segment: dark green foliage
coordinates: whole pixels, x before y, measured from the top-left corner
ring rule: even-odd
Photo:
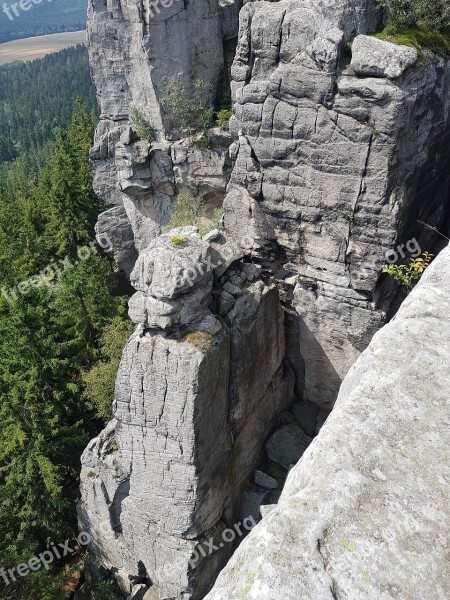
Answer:
[[[123,350],[135,327],[131,321],[126,321],[121,317],[117,317],[104,327],[100,340],[100,347],[101,359],[88,371],[83,376],[86,389],[86,397],[88,401],[92,402],[97,414],[103,419],[106,424],[112,417],[112,403],[114,396],[114,392],[116,377]]]
[[[208,130],[212,126],[213,108],[205,99],[206,93],[206,88],[205,83],[201,80],[195,81],[191,92],[183,88],[176,77],[166,79],[161,99],[161,104],[173,128],[181,130],[187,130],[190,134],[194,131],[199,130],[203,132],[205,137],[209,137]]]
[[[394,43],[410,46],[416,48],[421,53],[423,49],[428,49],[437,54],[444,55],[450,53],[450,36],[448,31],[441,33],[423,24],[412,26],[408,28],[399,28],[389,22],[382,30],[375,35],[377,38]]]
[[[4,12],[0,12],[0,43],[16,39],[60,32],[82,30],[86,28],[87,0],[54,0],[51,4],[47,0],[43,0],[41,3],[33,4],[31,9],[27,11],[20,10],[20,17],[15,17],[12,12],[13,20],[11,21]],[[6,5],[9,6],[14,3],[13,0],[6,0]]]
[[[131,107],[131,121],[134,131],[139,139],[142,140],[152,141],[154,138],[154,131],[152,127],[146,120],[136,107]]]
[[[99,581],[95,587],[92,591],[92,600],[120,600],[120,598],[117,594],[115,588],[114,583],[110,581]]]
[[[222,109],[217,113],[216,120],[216,124],[218,127],[222,127],[224,123],[228,122],[232,115],[231,111],[226,109]]]
[[[91,143],[93,130],[91,118],[77,100],[69,127],[56,132],[56,140],[32,156],[23,155],[15,163],[2,165],[0,185],[0,288],[6,286],[8,299],[0,293],[0,566],[11,568],[46,550],[50,542],[61,543],[76,533],[75,502],[78,495],[78,479],[80,455],[88,439],[99,432],[101,414],[95,410],[94,402],[86,397],[83,373],[90,370],[102,356],[100,349],[105,326],[119,330],[124,327],[124,299],[115,296],[112,266],[89,244],[94,238],[93,227],[97,214],[102,207],[93,194],[87,152]],[[4,590],[0,580],[0,597],[28,600],[61,600],[67,596],[61,589],[63,564],[56,562],[48,572],[42,569]],[[29,286],[15,298],[9,289],[60,260],[65,266],[49,285]],[[77,251],[82,244],[87,246],[81,260]]]
[[[423,25],[436,31],[440,31],[450,26],[450,0],[381,0],[380,4],[386,7],[389,12],[389,19],[393,26],[400,31],[418,25]]]
[[[231,111],[232,107],[231,91],[230,82],[228,79],[225,68],[223,68],[220,75],[217,88],[216,99],[214,105],[215,112],[217,115],[222,111]]]
[[[47,140],[54,139],[57,128],[66,126],[70,121],[73,103],[77,97],[82,100],[89,114],[95,119],[98,109],[89,71],[87,50],[83,45],[49,55],[40,60],[24,63],[16,63],[0,67],[0,162],[12,160],[24,152],[37,152]]]

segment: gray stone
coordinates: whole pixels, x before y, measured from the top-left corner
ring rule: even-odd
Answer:
[[[291,409],[291,410],[296,422],[307,435],[313,437],[315,433],[317,419],[319,412],[319,407],[315,404],[304,402],[296,402]]]
[[[95,227],[96,237],[97,241],[105,252],[112,252],[115,260],[119,268],[129,277],[137,260],[138,254],[134,244],[134,235],[132,227],[127,214],[123,206],[116,206],[100,214]]]
[[[241,512],[240,516],[242,520],[251,517],[257,522],[261,520],[261,513],[260,509],[266,495],[266,492],[259,492],[254,491],[250,492],[244,492],[243,494]]]
[[[317,435],[329,416],[330,415],[330,411],[324,410],[320,410],[317,416],[317,420],[315,428],[315,435]]]
[[[339,0],[282,2],[248,2],[241,10],[239,40],[232,72],[233,117],[230,121],[234,166],[224,202],[226,232],[238,242],[246,236],[252,241],[242,248],[244,254],[264,264],[267,278],[273,276],[285,264],[297,279],[294,291],[287,291],[292,335],[288,357],[295,370],[298,397],[331,410],[344,377],[386,319],[396,301],[396,290],[380,276],[386,253],[415,235],[421,248],[429,248],[432,236],[420,227],[407,225],[431,218],[442,229],[450,185],[450,171],[447,167],[448,106],[450,102],[449,65],[443,57],[432,56],[406,70],[401,78],[363,77],[342,72],[342,49],[345,42],[376,30],[375,2]],[[381,44],[383,51],[394,58],[412,56],[413,50]]]
[[[290,424],[294,424],[297,422],[296,421],[293,415],[290,411],[284,411],[286,412],[281,413],[279,418],[280,424],[285,425]]]
[[[299,600],[346,598],[353,600],[407,599],[448,598],[450,593],[450,574],[447,567],[450,524],[448,489],[450,478],[450,465],[447,458],[450,441],[450,401],[448,390],[450,375],[450,248],[446,248],[434,261],[393,320],[378,333],[345,378],[331,416],[289,476],[278,506],[245,539],[221,574],[205,600]]]
[[[267,517],[270,513],[274,509],[276,505],[274,504],[268,504],[264,505],[261,505],[260,509],[261,517],[263,518]]]
[[[219,308],[219,315],[224,316],[234,307],[235,301],[234,297],[226,291],[222,291],[220,295]]]
[[[278,483],[276,480],[265,473],[259,470],[257,470],[255,474],[255,483],[260,486],[272,490],[278,488]]]
[[[253,281],[259,278],[261,273],[261,266],[250,263],[241,263],[241,267],[246,276],[246,277],[249,281]]]
[[[173,144],[171,148],[171,154],[173,166],[175,183],[179,189],[188,189],[196,196],[202,197],[205,207],[217,208],[221,206],[224,198],[231,171],[231,163],[228,153],[228,148],[231,143],[231,137],[229,133],[225,138],[216,139],[216,143],[212,142],[212,147],[207,149],[198,148],[188,140],[182,140]]]
[[[101,435],[89,444],[82,458],[82,499],[79,509],[79,517],[84,531],[97,530],[102,523],[101,534],[97,536],[90,547],[99,560],[136,578],[144,567],[153,582],[165,593],[176,597],[186,592],[190,580],[200,590],[223,559],[222,555],[197,564],[188,563],[198,540],[215,528],[221,517],[226,493],[225,481],[230,438],[227,428],[228,403],[229,345],[228,335],[219,322],[219,334],[202,336],[201,331],[180,340],[166,338],[158,334],[135,334],[125,349],[118,374],[114,408],[115,418]]]
[[[224,291],[236,298],[242,295],[242,289],[239,287],[231,283],[231,281],[224,284]]]
[[[148,586],[144,584],[140,584],[133,586],[131,594],[128,598],[127,600],[145,600],[146,594],[148,590]]]
[[[211,297],[213,275],[210,266],[210,245],[200,238],[193,227],[175,229],[153,240],[145,251],[140,254],[131,276],[131,283],[138,291],[129,301],[129,315],[134,322],[143,324],[148,327],[158,328],[166,330],[178,325],[187,325],[198,321],[205,313]]]
[[[221,234],[219,230],[215,229],[212,230],[205,235],[203,236],[203,240],[208,241],[208,242],[215,241],[220,238]]]
[[[302,429],[296,425],[290,424],[282,427],[273,434],[267,442],[265,447],[269,458],[274,462],[281,465],[287,469],[292,463],[296,463],[301,457],[311,442],[311,438],[306,435]]]
[[[190,324],[185,334],[175,328],[169,335],[160,328],[148,330],[148,325],[140,325],[125,349],[117,378],[113,419],[98,437],[90,442],[82,457],[80,525],[84,531],[100,531],[93,540],[91,550],[101,565],[114,573],[123,591],[130,594],[129,584],[145,570],[154,584],[150,591],[153,596],[187,600],[204,594],[223,565],[231,548],[227,546],[199,561],[190,560],[199,545],[203,547],[212,538],[220,540],[226,523],[234,523],[239,518],[242,494],[261,457],[263,446],[280,412],[292,403],[293,376],[284,365],[285,348],[283,314],[276,288],[257,281],[248,285],[227,316],[227,328],[205,308],[200,320]],[[179,298],[166,279],[166,258],[175,270],[178,252],[186,253],[181,244],[172,245],[170,234],[151,243],[148,253],[142,253],[131,280],[146,298],[165,303],[195,295],[190,287]],[[205,243],[195,232],[183,230],[191,259]],[[177,308],[170,316],[177,323],[181,317]],[[264,356],[266,360],[253,363],[252,356]],[[196,305],[191,307],[195,318],[199,315]]]
[[[351,67],[356,75],[371,77],[386,77],[392,79],[400,77],[409,68],[415,65],[418,59],[418,53],[416,49],[411,47],[392,43],[374,38],[376,37],[361,35],[355,38],[352,45],[352,56]]]

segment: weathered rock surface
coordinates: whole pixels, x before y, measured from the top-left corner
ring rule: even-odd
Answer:
[[[255,474],[255,483],[258,485],[267,489],[277,489],[278,483],[276,480],[265,473],[261,471],[257,470]]]
[[[363,36],[354,41],[354,59],[360,75],[347,68],[343,44],[357,33],[364,34],[374,30],[374,2],[294,2],[284,0],[274,3],[265,2],[247,3],[241,11],[239,41],[233,68],[234,115],[229,124],[235,140],[231,152],[235,162],[225,202],[225,226],[230,235],[253,237],[252,255],[269,261],[278,256],[274,273],[281,262],[296,282],[291,303],[297,314],[299,347],[292,343],[293,362],[303,361],[304,382],[299,382],[303,399],[331,410],[342,379],[384,321],[394,295],[379,278],[387,251],[415,236],[425,250],[433,237],[416,223],[419,218],[440,228],[448,202],[449,177],[447,144],[449,133],[449,66],[447,60],[438,56],[412,68],[412,51]],[[381,70],[368,76],[368,44],[377,48],[376,63]],[[388,79],[409,65],[402,78]]]
[[[442,549],[447,525],[444,504],[446,468],[417,470],[421,460],[431,464],[443,455],[445,415],[441,411],[444,365],[434,391],[419,374],[423,356],[417,348],[425,327],[448,326],[448,315],[434,319],[431,310],[442,312],[448,286],[435,266],[392,324],[379,335],[346,380],[335,412],[325,423],[344,377],[385,321],[396,294],[380,273],[387,251],[415,236],[423,249],[432,250],[433,233],[418,226],[418,218],[439,228],[447,210],[450,182],[448,155],[450,90],[449,61],[439,56],[418,63],[414,51],[369,38],[377,23],[375,0],[288,0],[246,3],[241,11],[238,41],[236,21],[240,3],[219,9],[216,0],[161,4],[93,0],[90,4],[89,33],[91,62],[102,113],[91,155],[97,194],[117,207],[103,214],[96,229],[110,237],[114,256],[137,290],[130,303],[130,316],[139,326],[125,349],[118,375],[113,420],[84,452],[79,516],[83,529],[96,533],[92,548],[100,564],[114,575],[125,594],[160,600],[198,600],[206,594],[233,548],[219,543],[223,532],[247,511],[264,520],[227,569],[209,598],[216,600],[278,599],[429,597],[420,581],[415,597],[405,574],[433,575],[432,597],[448,597]],[[212,131],[213,148],[201,150],[190,139],[173,140],[160,104],[164,77],[176,75],[187,89],[197,77],[204,80],[211,96],[221,70],[230,71],[230,56],[234,54],[230,132]],[[162,234],[170,218],[174,197],[183,187],[202,197],[212,211],[224,199],[224,230],[201,237],[194,227]],[[280,508],[270,508],[278,502],[282,490],[251,491],[256,468],[265,468],[281,481],[291,471]],[[155,140],[139,140],[129,117],[134,107],[154,127]],[[449,347],[442,344],[429,353],[439,361]],[[425,554],[432,532],[437,532],[437,549]],[[212,539],[220,549],[205,556],[201,552]],[[448,276],[448,251],[436,262]],[[400,487],[402,469],[416,476],[416,489],[409,474]],[[351,64],[344,50],[354,36]],[[420,504],[429,489],[435,505]],[[413,352],[405,366],[402,343]],[[320,436],[292,468],[320,428]],[[424,430],[425,410],[434,427]],[[426,365],[432,378],[437,365]]]
[[[134,234],[127,214],[123,206],[118,205],[100,214],[95,229],[97,238],[101,246],[106,251],[112,251],[115,260],[119,268],[128,276],[131,274],[138,256],[134,241]]]
[[[200,320],[205,313],[210,302],[213,282],[213,272],[211,268],[211,252],[209,243],[201,239],[195,228],[186,227],[173,230],[153,240],[145,251],[140,254],[131,276],[131,282],[137,292],[131,299],[129,305],[129,313],[131,320],[146,327],[168,330],[177,326],[194,324]]]
[[[233,268],[235,282],[241,281],[240,292],[224,321],[218,320],[210,310],[213,285],[212,246],[190,227],[177,229],[155,239],[138,258],[131,277],[137,292],[130,302],[130,315],[139,325],[124,351],[117,378],[113,420],[99,436],[90,443],[82,458],[80,521],[84,531],[97,531],[101,524],[101,535],[94,537],[92,549],[100,564],[114,574],[124,592],[130,595],[134,585],[143,583],[161,598],[196,599],[204,595],[222,566],[231,548],[230,544],[219,546],[217,551],[202,558],[199,548],[212,539],[219,540],[223,529],[232,525],[242,516],[259,515],[259,507],[266,494],[258,493],[257,504],[251,495],[241,507],[241,494],[261,458],[264,443],[277,419],[277,415],[293,402],[293,377],[285,362],[283,315],[276,287],[265,285],[261,280],[247,281],[246,271],[252,276],[253,270],[237,266]],[[255,363],[253,357],[263,355],[266,361]]]
[[[266,449],[268,456],[272,461],[281,465],[287,469],[299,460],[313,439],[308,437],[300,427],[294,424],[288,424],[275,432],[271,437],[266,444]]]
[[[212,132],[212,149],[199,149],[191,142],[182,141],[172,145],[165,141],[168,124],[161,108],[161,99],[166,78],[177,77],[181,87],[189,90],[197,79],[204,81],[206,98],[213,100],[218,80],[226,62],[223,55],[234,49],[240,3],[220,9],[216,0],[206,0],[190,5],[177,1],[160,3],[143,3],[136,0],[122,4],[95,0],[89,3],[88,37],[91,67],[101,110],[100,122],[97,128],[91,159],[94,170],[94,188],[99,197],[110,203],[124,206],[135,237],[135,248],[139,252],[146,248],[149,242],[160,234],[171,216],[173,197],[184,187],[204,197],[214,208],[221,205],[228,179],[231,165],[228,155],[229,135],[219,131]],[[157,142],[138,140],[132,125],[132,111],[136,111],[152,128]]]
[[[419,284],[403,304],[395,319],[379,332],[346,377],[331,416],[298,464],[291,472],[279,503],[241,545],[219,578],[207,600],[307,600],[328,599],[369,600],[447,598],[450,594],[450,572],[448,567],[450,520],[448,508],[450,499],[448,449],[450,442],[450,400],[448,390],[450,375],[450,251],[448,247],[435,260]]]
[[[418,59],[418,53],[416,49],[406,46],[390,43],[370,36],[360,35],[355,38],[352,45],[352,56],[351,67],[356,75],[379,77],[386,77],[392,79],[398,78],[409,68],[415,65]]]

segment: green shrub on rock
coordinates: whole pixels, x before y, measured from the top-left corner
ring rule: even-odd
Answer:
[[[136,107],[131,107],[131,120],[133,129],[140,140],[145,140],[152,141],[154,138],[154,131],[150,124],[146,121],[144,117],[139,111]]]
[[[436,31],[443,31],[450,26],[450,0],[380,0],[380,4],[388,9],[389,15],[389,22],[398,30],[402,30],[421,25]]]
[[[191,92],[181,87],[179,80],[175,77],[166,79],[161,98],[161,104],[168,118],[175,129],[188,130],[191,135],[194,130],[200,130],[206,133],[212,125],[213,109],[211,105],[205,100],[206,92],[206,84],[201,80],[195,81]]]

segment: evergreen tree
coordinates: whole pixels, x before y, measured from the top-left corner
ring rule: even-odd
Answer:
[[[51,542],[62,543],[76,533],[75,502],[77,496],[80,455],[89,438],[97,433],[104,415],[85,389],[84,374],[104,362],[101,339],[105,327],[126,328],[124,315],[125,299],[115,295],[113,265],[95,249],[93,227],[98,213],[103,207],[93,194],[87,153],[92,140],[92,120],[80,101],[76,101],[69,128],[58,132],[55,141],[33,156],[23,155],[12,164],[1,167],[0,194],[0,287],[6,286],[6,294],[0,294],[0,566],[11,568],[46,550]],[[0,597],[27,600],[60,600],[67,596],[62,587],[64,565],[55,563],[48,572],[43,569],[4,588],[0,578]],[[37,276],[42,269],[53,274],[45,286]],[[10,288],[31,277],[30,282],[19,291]]]

